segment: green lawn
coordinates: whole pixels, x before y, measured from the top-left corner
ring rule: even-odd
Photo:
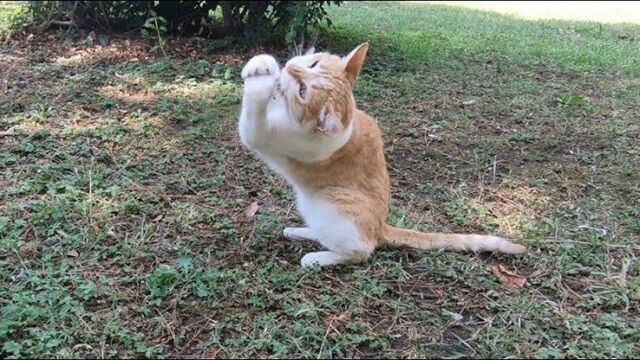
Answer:
[[[356,90],[357,104],[377,118],[384,133],[393,189],[392,224],[424,230],[504,234],[528,246],[528,254],[516,257],[398,249],[378,251],[366,264],[303,271],[299,267],[300,256],[316,247],[282,239],[283,226],[300,223],[289,187],[241,147],[235,129],[241,98],[240,66],[253,54],[220,53],[212,41],[184,39],[167,43],[170,61],[161,59],[143,40],[112,39],[112,47],[64,47],[59,35],[14,40],[0,46],[0,340],[2,357],[535,357],[640,357],[640,31],[640,26],[549,21],[531,22],[491,13],[422,4],[355,4],[329,10],[336,27],[320,36],[320,47],[343,53],[369,39],[370,53]],[[505,289],[490,270],[498,264],[527,278],[527,286],[516,290]],[[246,217],[243,212],[253,202],[260,204],[256,216]]]
[[[10,27],[11,22],[14,16],[20,11],[20,7],[14,4],[10,4],[0,3],[0,40],[2,40],[5,34],[6,34]]]

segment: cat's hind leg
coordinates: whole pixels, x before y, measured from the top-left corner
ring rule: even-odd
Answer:
[[[311,267],[317,264],[321,266],[321,267],[342,264],[353,264],[362,262],[369,258],[370,252],[343,253],[331,251],[320,251],[318,252],[312,252],[305,254],[301,260],[301,265],[304,267]]]
[[[318,252],[314,252],[308,253],[304,255],[301,261],[301,265],[304,267],[311,267],[317,265],[322,266],[320,267],[342,264],[350,262],[351,258],[348,256],[337,253],[330,251],[320,251]]]
[[[302,266],[309,267],[319,264],[321,266],[327,266],[339,264],[359,262],[367,258],[366,252],[358,251],[353,252],[349,251],[343,254],[340,251],[344,249],[336,249],[339,251],[326,251],[312,252],[305,255],[301,261]],[[286,227],[283,232],[284,237],[290,240],[299,241],[310,241],[322,243],[321,237],[308,227]],[[324,243],[332,243],[324,241]]]
[[[300,193],[298,197],[298,207],[309,227],[314,237],[327,251],[314,252],[306,254],[301,261],[302,266],[312,266],[316,263],[322,266],[361,262],[367,259],[374,250],[374,243],[364,238],[355,221],[338,210],[338,205],[329,198],[323,198]]]
[[[319,264],[321,266],[328,266],[348,262],[352,258],[349,256],[340,254],[336,252],[328,251],[320,251],[318,252],[312,252],[305,255],[301,261],[302,266],[309,267]],[[318,235],[313,232],[309,227],[288,227],[283,230],[283,236],[289,240],[300,241],[309,241],[318,242],[320,241]]]
[[[316,234],[308,227],[288,227],[283,230],[283,236],[289,240],[300,241],[312,241],[317,242],[318,238]]]
[[[342,264],[350,264],[363,262],[373,253],[374,247],[361,239],[359,235],[350,232],[340,233],[333,231],[325,233],[323,232],[316,232],[312,230],[304,228],[297,228],[294,232],[288,231],[288,235],[293,235],[298,236],[293,239],[310,239],[318,242],[330,251],[323,251],[307,253],[301,260],[301,266],[306,267],[312,266],[317,263],[321,266],[328,266]]]

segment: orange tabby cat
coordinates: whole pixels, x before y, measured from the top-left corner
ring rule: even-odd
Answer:
[[[483,250],[517,254],[525,251],[524,247],[495,236],[427,233],[393,227],[387,223],[390,188],[380,131],[374,119],[356,108],[352,90],[363,64],[368,48],[366,42],[344,57],[310,51],[289,60],[282,70],[271,55],[259,55],[251,59],[243,69],[244,94],[238,129],[242,142],[292,185],[296,193],[298,208],[308,227],[284,228],[284,235],[287,239],[316,241],[328,250],[308,253],[301,260],[303,267],[318,264],[322,266],[344,263],[360,262],[368,258],[376,248],[388,245],[400,246],[404,245],[424,249],[443,248],[477,251]]]

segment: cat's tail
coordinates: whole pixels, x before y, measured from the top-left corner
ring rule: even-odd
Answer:
[[[525,246],[513,243],[500,237],[483,235],[469,234],[454,234],[426,233],[407,229],[397,228],[387,224],[384,239],[387,244],[395,246],[406,246],[423,249],[449,249],[461,251],[490,251],[514,254],[524,253],[526,250]]]

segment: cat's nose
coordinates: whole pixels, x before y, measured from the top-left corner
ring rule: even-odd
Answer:
[[[292,64],[287,64],[284,70],[297,80],[299,80],[301,78],[302,74],[302,70],[298,65]]]

